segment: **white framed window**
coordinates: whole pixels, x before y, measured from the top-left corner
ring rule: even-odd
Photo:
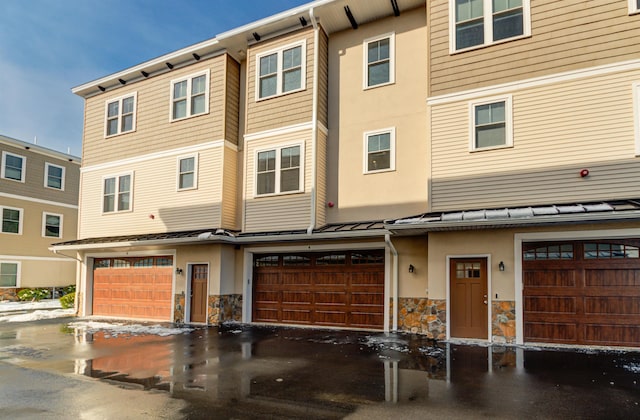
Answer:
[[[2,153],[2,161],[1,174],[0,174],[2,178],[21,182],[25,182],[26,168],[26,157],[8,152],[4,151]]]
[[[133,184],[133,173],[128,173],[115,176],[103,177],[103,213],[112,213],[130,211],[132,210]]]
[[[193,155],[185,156],[181,156],[177,158],[177,190],[182,190],[197,189],[198,157],[198,153]]]
[[[513,147],[512,124],[512,97],[510,95],[502,97],[490,98],[484,100],[471,102],[469,105],[470,119],[470,150],[475,151],[509,147]]]
[[[171,80],[171,120],[174,121],[209,113],[209,86],[210,72],[208,68],[207,70],[178,79]]]
[[[306,61],[306,42],[302,41],[256,55],[256,101],[282,95],[288,93],[300,91],[305,89]]]
[[[632,83],[633,95],[633,100],[634,122],[635,144],[635,155],[640,157],[640,81]]]
[[[391,171],[395,170],[395,128],[388,128],[380,130],[372,131],[364,133],[364,174]]]
[[[14,261],[0,261],[0,288],[10,288],[19,287],[20,285],[21,263]]]
[[[395,33],[391,33],[372,38],[367,39],[363,41],[364,58],[364,74],[363,78],[364,84],[364,89],[387,85],[395,83],[395,65],[394,61],[395,53]]]
[[[629,10],[629,14],[633,14],[640,13],[640,0],[628,0]]]
[[[531,35],[530,0],[450,0],[450,53],[488,45]]]
[[[256,196],[270,195],[302,192],[304,188],[303,173],[304,175],[304,149],[303,144],[290,144],[264,150],[256,151],[255,163],[256,169]]]
[[[23,215],[23,209],[19,208],[15,208],[3,206],[0,207],[0,211],[2,218],[2,225],[0,229],[0,233],[22,235]]]
[[[137,91],[120,97],[108,100],[105,103],[105,137],[109,137],[135,131],[136,117]]]
[[[63,226],[63,215],[51,213],[43,212],[42,225],[42,236],[45,237],[58,238],[62,238]]]
[[[64,191],[65,183],[65,167],[57,165],[46,162],[45,165],[44,186],[47,188],[55,189]]]

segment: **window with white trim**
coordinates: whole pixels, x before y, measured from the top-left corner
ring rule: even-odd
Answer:
[[[108,137],[135,131],[136,113],[137,92],[123,96],[107,101],[105,105],[106,109],[105,114],[105,137]]]
[[[276,50],[258,54],[256,57],[257,66],[256,83],[256,100],[268,98],[288,93],[302,90],[305,88],[306,60],[306,43],[303,41],[298,43],[289,45]]]
[[[26,164],[26,157],[8,152],[4,151],[2,153],[2,159],[1,176],[2,178],[21,182],[25,182]]]
[[[640,13],[640,0],[628,0],[629,8],[629,14],[633,14]]]
[[[177,180],[178,190],[184,190],[193,189],[197,188],[197,178],[198,162],[198,158],[197,154],[195,155],[178,157],[178,178]]]
[[[635,152],[636,156],[640,156],[640,81],[632,83],[633,95],[634,123],[635,141]]]
[[[471,151],[509,147],[513,145],[512,132],[512,100],[510,95],[505,97],[495,98],[470,103],[471,123],[471,143],[470,147]]]
[[[178,79],[171,81],[171,120],[178,120],[209,113],[209,87],[210,71],[207,69],[206,71],[191,75],[184,78]]]
[[[20,262],[4,261],[0,261],[0,288],[13,287],[18,287],[19,283],[20,273]]]
[[[450,35],[452,52],[488,45],[502,41],[530,35],[530,0],[450,0]]]
[[[45,174],[44,185],[46,188],[50,188],[60,190],[64,190],[65,178],[65,167],[56,165],[46,162],[45,165]]]
[[[395,170],[395,128],[386,129],[364,133],[364,148],[365,152],[364,163],[364,173],[372,173],[390,171]]]
[[[394,83],[395,79],[394,62],[395,34],[393,33],[365,40],[363,46],[365,54],[364,79],[364,88],[370,88]]]
[[[301,145],[291,145],[257,152],[256,161],[256,195],[262,195],[301,192],[303,183],[303,169],[302,160],[303,150]]]
[[[4,207],[0,207],[2,218],[2,224],[0,232],[7,234],[14,234],[21,235],[22,233],[23,209],[18,208]]]
[[[103,213],[109,213],[129,211],[131,210],[132,198],[132,174],[125,174],[111,177],[105,177],[103,183]]]
[[[62,238],[62,224],[63,216],[60,214],[46,213],[45,211],[43,214],[43,220],[42,235],[43,237]]]

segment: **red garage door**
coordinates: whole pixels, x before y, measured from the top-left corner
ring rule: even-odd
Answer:
[[[379,250],[341,252],[256,255],[254,261],[253,313],[252,318],[254,322],[332,326],[351,328],[383,329],[384,315],[384,250]]]
[[[172,284],[173,278],[173,261],[171,256],[158,256],[133,258],[129,257],[113,258],[95,258],[94,263],[93,290],[93,315],[103,316],[171,321]]]
[[[524,341],[572,344],[614,346],[640,346],[640,240],[599,240],[595,241],[575,241],[559,243],[532,243],[523,245],[524,327]]]

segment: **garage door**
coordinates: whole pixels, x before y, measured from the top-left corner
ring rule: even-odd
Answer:
[[[579,241],[559,243],[533,243],[523,245],[523,281],[524,339],[528,342],[537,342],[613,346],[640,346],[640,240],[601,240],[595,241]]]
[[[384,250],[323,253],[307,253],[280,255],[276,254],[256,255],[254,259],[253,321],[258,322],[377,329],[383,329],[384,307]]]
[[[93,290],[93,315],[103,316],[161,320],[171,321],[172,284],[173,274],[173,261],[171,256],[156,256],[135,258],[126,257],[118,258],[95,258],[94,263]]]

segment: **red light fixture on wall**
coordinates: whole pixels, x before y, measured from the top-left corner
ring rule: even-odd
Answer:
[[[582,169],[580,172],[580,176],[583,178],[588,176],[589,174],[589,170],[587,169]]]

